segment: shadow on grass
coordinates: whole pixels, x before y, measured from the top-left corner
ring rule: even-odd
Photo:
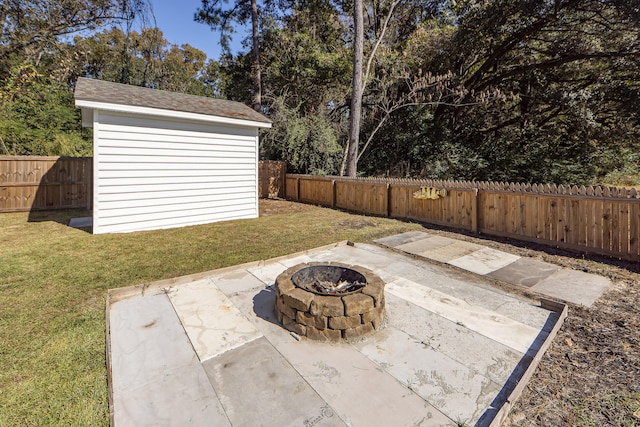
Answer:
[[[42,222],[55,222],[69,227],[71,220],[75,218],[84,218],[91,217],[91,212],[85,210],[75,209],[67,209],[63,210],[33,210],[29,212],[28,221],[37,223]],[[73,227],[88,233],[92,233],[92,225],[87,226]]]
[[[33,196],[28,218],[28,222],[40,222],[53,221],[67,226],[72,218],[87,217],[91,215],[87,210],[91,202],[91,189],[86,178],[91,171],[90,163],[86,162],[84,158],[76,158],[60,157],[52,164],[43,162],[41,168],[46,171],[39,180],[35,194],[27,194],[27,198]],[[92,232],[92,227],[88,226],[77,227],[88,232]]]

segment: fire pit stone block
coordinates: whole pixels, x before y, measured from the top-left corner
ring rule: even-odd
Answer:
[[[362,324],[354,328],[344,330],[344,339],[350,339],[357,338],[368,334],[374,331],[373,323],[369,322],[370,323]]]
[[[297,312],[296,321],[306,326],[310,326],[314,327],[318,329],[327,329],[327,317],[322,315],[318,316],[313,315],[309,313],[299,311]]]
[[[342,333],[340,330],[326,329],[321,330],[310,326],[306,328],[306,334],[307,338],[312,339],[318,341],[324,341],[339,342],[342,338]]]
[[[285,293],[282,289],[285,304],[297,310],[304,311],[309,311],[310,306],[314,300],[313,294],[310,293],[298,288],[295,288]]]
[[[287,317],[291,319],[296,319],[296,310],[283,302],[284,297],[276,297],[277,310],[276,311]],[[279,321],[281,321],[280,318]]]
[[[311,303],[311,307],[310,311],[312,315],[337,316],[342,316],[345,314],[344,307],[343,303],[340,297],[326,296],[322,296],[316,295]]]
[[[350,316],[330,317],[329,319],[328,326],[332,329],[340,329],[340,330],[352,328],[359,326],[362,322],[361,315],[353,315],[355,316]]]
[[[303,336],[307,335],[307,327],[304,325],[298,323],[294,320],[284,316],[283,319],[283,326],[288,330],[296,333]]]
[[[374,303],[372,297],[368,296],[363,293],[356,293],[358,294],[353,294],[342,297],[342,300],[344,304],[344,309],[345,315],[350,316],[362,314],[368,312],[374,308]]]
[[[382,304],[384,306],[384,283],[376,281],[375,283],[369,284],[363,288],[362,293],[369,296],[373,298],[374,306],[377,307]]]
[[[381,325],[384,319],[384,306],[379,306],[370,311],[366,313],[362,314],[362,324],[366,323],[371,322],[376,330]]]

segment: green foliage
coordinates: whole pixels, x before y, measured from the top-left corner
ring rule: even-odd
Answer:
[[[270,107],[271,117],[274,123],[273,127],[263,132],[261,140],[261,155],[263,159],[277,159],[287,161],[289,172],[322,175],[335,174],[339,165],[342,150],[337,138],[338,132],[327,116],[320,112],[314,115],[302,115],[300,106],[293,108],[287,106],[285,96],[275,99]]]
[[[370,147],[375,153],[364,153],[360,166],[370,174],[393,174],[447,178],[589,184],[617,170],[629,175],[638,167],[640,128],[640,76],[632,71],[640,66],[640,17],[637,8],[630,8],[623,2],[603,2],[588,0],[561,2],[550,9],[548,2],[528,0],[484,2],[470,0],[445,3],[433,19],[425,20],[413,30],[403,30],[400,21],[395,22],[395,32],[410,34],[405,40],[389,36],[375,62],[377,69],[367,97],[369,106],[364,115],[364,134],[378,132]],[[445,76],[444,86],[436,91],[428,84],[415,90],[416,77],[426,73]],[[398,109],[412,90],[417,104]],[[386,119],[381,129],[375,127]],[[385,117],[390,110],[394,118]]]
[[[0,147],[4,154],[25,155],[58,155],[79,156],[90,155],[92,150],[90,136],[90,132],[81,128],[80,112],[74,107],[72,94],[67,85],[56,81],[39,73],[33,65],[26,64],[11,69],[4,86],[0,86],[0,94],[2,101],[0,108],[0,133],[3,143]]]
[[[85,38],[78,36],[73,40],[72,53],[77,59],[74,72],[78,75],[127,84],[204,96],[212,96],[216,91],[217,72],[218,68],[216,61],[207,61],[205,53],[187,44],[180,46],[173,45],[166,40],[159,28],[145,28],[141,32],[133,31],[126,33],[117,27],[113,27]]]
[[[358,167],[363,174],[561,183],[636,182],[640,152],[640,29],[640,10],[629,1],[576,0],[551,3],[541,0],[449,0],[433,2],[365,2],[365,81]],[[226,53],[216,62],[189,45],[175,46],[168,42],[157,27],[132,31],[131,22],[145,10],[144,1],[96,0],[73,0],[61,6],[53,2],[3,2],[0,7],[3,30],[0,40],[0,153],[85,155],[90,153],[90,131],[80,128],[79,112],[74,108],[71,92],[75,78],[79,75],[142,86],[255,103],[255,59],[250,52]],[[262,156],[289,161],[291,171],[316,173],[338,173],[347,136],[352,74],[351,2],[312,1],[260,2],[260,61],[262,73],[262,109],[274,122],[274,127],[263,134]],[[197,19],[228,35],[230,21],[250,21],[250,0],[239,0],[227,8],[223,1],[203,1]],[[70,44],[60,38],[84,28],[95,29],[121,22],[127,24],[76,38]],[[382,29],[392,4],[396,5],[383,35]],[[49,8],[33,8],[36,3]]]

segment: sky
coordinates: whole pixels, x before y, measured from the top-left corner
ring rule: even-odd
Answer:
[[[219,59],[221,52],[219,33],[213,31],[205,24],[194,22],[194,15],[201,4],[201,0],[150,0],[156,20],[157,27],[161,29],[166,40],[173,44],[180,45],[187,43],[196,48],[206,53],[209,59]],[[238,29],[232,36],[230,47],[233,53],[237,53],[241,48],[241,42],[247,36],[243,29]]]

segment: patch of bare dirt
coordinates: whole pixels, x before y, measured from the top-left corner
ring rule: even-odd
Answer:
[[[344,228],[353,229],[362,229],[368,227],[375,227],[378,223],[372,220],[364,218],[359,219],[352,219],[341,222],[337,225]]]
[[[302,212],[307,211],[314,208],[315,206],[279,199],[259,199],[259,216],[268,216],[272,215]]]

